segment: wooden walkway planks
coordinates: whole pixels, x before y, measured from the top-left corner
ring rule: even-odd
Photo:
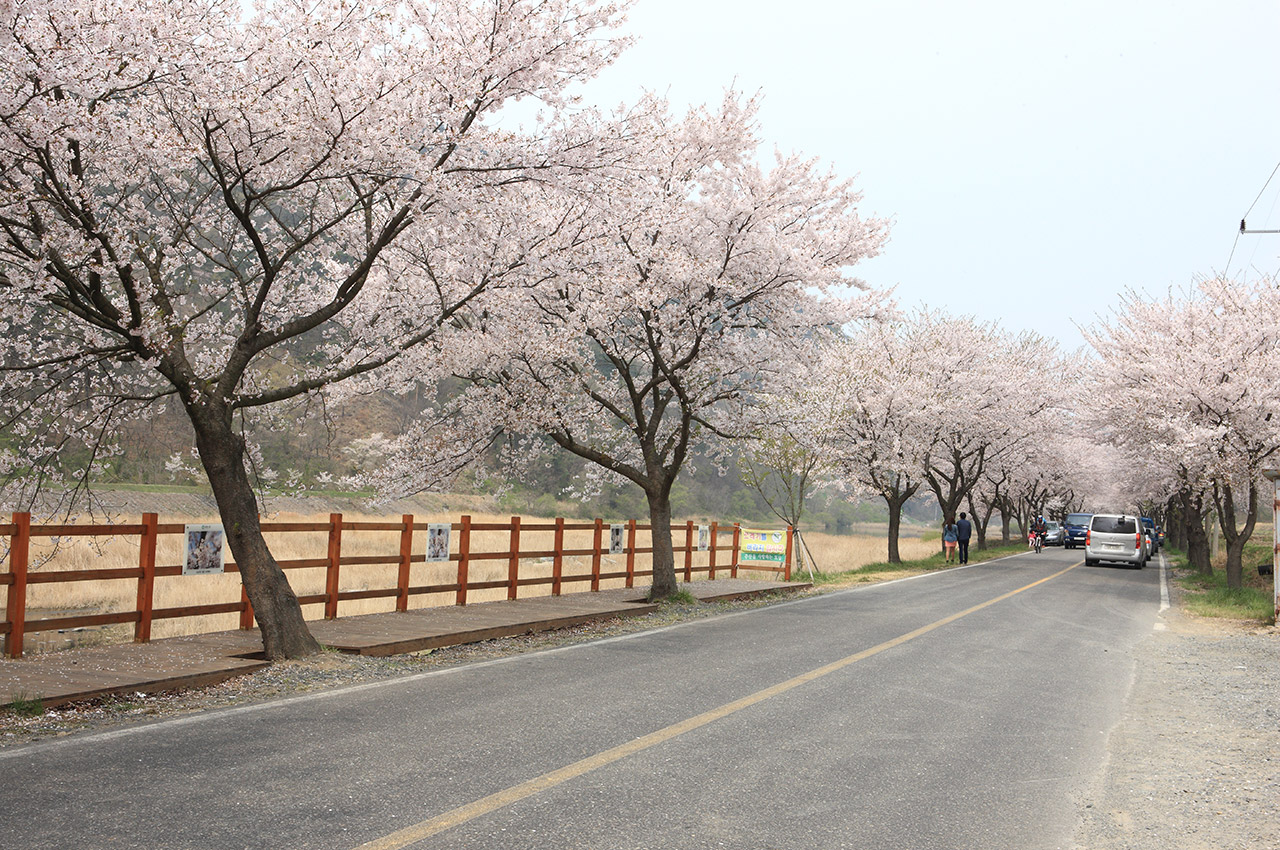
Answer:
[[[80,648],[14,660],[0,659],[0,707],[20,699],[40,699],[46,707],[115,694],[159,691],[208,685],[269,666],[261,657],[261,639],[256,629],[167,638],[146,643]],[[644,602],[645,588],[586,592],[457,606],[443,606],[308,622],[314,636],[325,646],[345,652],[383,656],[468,643],[571,626],[602,619],[643,614],[658,607]],[[774,591],[796,591],[808,588],[808,584],[731,579],[687,583],[684,587],[702,601],[748,597]]]
[[[126,644],[79,648],[21,660],[0,661],[0,705],[6,705],[18,699],[40,699],[46,707],[73,701],[134,692],[154,692],[213,684],[234,676],[268,667],[266,660],[238,657],[237,653],[261,653],[261,643],[255,632],[237,632],[166,639],[145,644]]]
[[[616,616],[635,616],[655,610],[657,606],[645,604],[641,593],[609,591],[531,598],[463,606],[431,608],[322,621],[311,624],[312,632],[322,644],[340,651],[377,656],[383,656],[567,627]]]

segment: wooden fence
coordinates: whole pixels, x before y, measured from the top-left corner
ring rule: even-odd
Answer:
[[[399,522],[345,522],[341,514],[331,514],[328,522],[263,522],[263,534],[327,532],[328,546],[323,557],[277,561],[283,570],[324,569],[324,593],[297,595],[301,605],[322,604],[324,619],[337,618],[341,601],[394,597],[395,611],[408,611],[410,597],[429,594],[453,594],[454,605],[466,605],[469,591],[505,588],[507,599],[516,599],[522,588],[550,584],[550,594],[559,596],[567,585],[589,584],[590,591],[599,591],[602,581],[623,580],[632,588],[636,579],[652,576],[652,563],[637,565],[637,555],[651,555],[653,546],[637,546],[637,531],[649,531],[651,526],[631,520],[625,523],[625,570],[602,571],[602,559],[609,554],[609,527],[599,518],[590,523],[548,522],[525,522],[518,515],[503,523],[479,523],[466,516],[449,525],[454,544],[447,560],[457,566],[446,583],[411,585],[411,566],[428,560],[424,550],[415,553],[415,532],[426,532],[433,523],[417,522],[412,515],[403,515]],[[0,624],[5,656],[21,658],[26,633],[134,623],[134,642],[149,642],[155,620],[238,613],[240,629],[252,629],[255,617],[242,585],[239,600],[165,608],[154,607],[156,578],[182,575],[182,565],[156,565],[157,541],[163,536],[184,534],[185,524],[158,522],[158,514],[146,513],[138,525],[32,524],[29,513],[13,513],[11,524],[0,523],[0,538],[8,538],[8,570],[0,573],[0,587],[6,587],[5,619]],[[740,562],[741,526],[711,523],[707,550],[698,549],[695,524],[672,525],[677,570],[686,582],[703,573],[711,580],[727,571],[735,579],[740,569],[780,573],[789,581],[792,561],[792,530],[787,528],[783,566]],[[27,590],[30,585],[136,579],[136,605],[133,610],[27,620]],[[73,538],[138,537],[139,554],[136,568],[31,570],[31,541]],[[396,586],[340,591],[341,568],[361,565],[398,565]],[[343,532],[396,532],[399,538],[398,552],[372,555],[342,555]],[[506,562],[507,570],[502,580],[472,581],[469,576],[471,565],[484,561]],[[480,551],[473,546],[473,532],[505,532],[506,551]],[[565,548],[565,532],[593,532],[591,548]],[[552,548],[521,549],[526,534],[551,532]],[[529,559],[551,560],[550,575],[533,575],[521,565]],[[590,572],[565,574],[567,558],[590,558]],[[238,573],[237,564],[228,561],[223,572]],[[732,535],[731,546],[723,546],[720,537]],[[727,563],[718,562],[727,553]]]

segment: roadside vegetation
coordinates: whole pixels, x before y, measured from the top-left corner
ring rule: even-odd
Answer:
[[[1274,624],[1274,588],[1272,575],[1261,575],[1257,566],[1271,563],[1271,534],[1258,534],[1245,548],[1242,559],[1244,566],[1241,588],[1228,588],[1226,572],[1220,568],[1225,560],[1225,555],[1220,555],[1212,573],[1202,573],[1189,568],[1186,552],[1169,548],[1165,553],[1176,572],[1176,581],[1183,592],[1182,605],[1188,613],[1203,617],[1256,621],[1265,624]]]

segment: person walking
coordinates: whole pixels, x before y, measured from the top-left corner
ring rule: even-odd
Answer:
[[[961,512],[958,521],[956,525],[958,533],[957,538],[959,564],[968,564],[968,557],[970,541],[972,536],[972,525],[965,512]]]
[[[945,557],[945,561],[948,565],[954,563],[959,533],[957,525],[954,523],[944,521],[943,532],[943,540]]]

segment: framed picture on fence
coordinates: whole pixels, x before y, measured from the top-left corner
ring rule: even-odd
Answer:
[[[624,541],[624,524],[610,524],[609,549],[609,554],[621,554],[625,552]]]
[[[446,523],[439,524],[431,523],[428,527],[426,561],[431,562],[444,562],[449,561],[451,525]]]
[[[225,536],[223,524],[185,524],[184,529],[185,548],[182,575],[205,575],[222,573],[225,568]]]
[[[707,551],[710,546],[710,525],[698,525],[697,547],[698,551]]]

